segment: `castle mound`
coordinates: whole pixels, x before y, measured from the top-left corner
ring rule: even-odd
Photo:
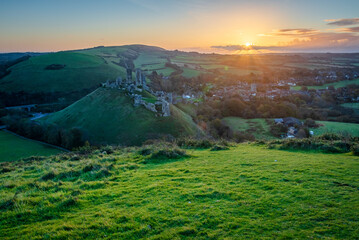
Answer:
[[[100,88],[66,108],[58,112],[52,114],[41,120],[49,123],[53,123],[66,128],[78,127],[88,133],[88,137],[92,143],[101,144],[114,144],[135,145],[140,144],[149,139],[168,137],[195,136],[202,135],[202,133],[193,121],[190,116],[186,114],[173,105],[170,106],[171,116],[167,117],[158,117],[155,113],[148,110],[143,106],[134,107],[133,100],[129,97],[124,92],[117,89]]]

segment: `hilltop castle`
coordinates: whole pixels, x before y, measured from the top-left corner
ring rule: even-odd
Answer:
[[[108,80],[102,84],[103,87],[114,88],[125,90],[132,99],[134,99],[134,106],[136,107],[142,105],[147,109],[157,114],[157,116],[161,116],[166,117],[171,115],[170,109],[170,105],[173,102],[172,93],[167,93],[162,91],[158,91],[154,92],[147,84],[146,80],[146,76],[141,69],[135,69],[135,81],[132,80],[132,69],[126,69],[127,74],[126,79],[122,79],[122,77],[118,77],[113,83]],[[146,91],[157,97],[157,100],[154,104],[148,101],[140,94],[144,91]]]

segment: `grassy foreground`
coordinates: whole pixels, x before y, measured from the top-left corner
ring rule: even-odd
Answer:
[[[150,161],[148,157],[140,155],[137,148],[129,148],[114,150],[103,149],[89,155],[65,155],[0,164],[0,230],[2,239],[84,239],[230,239],[307,239],[311,238],[338,239],[355,239],[359,234],[359,195],[358,186],[359,158],[348,154],[331,154],[282,151],[248,144],[241,144],[224,151],[196,150],[186,150],[190,157],[174,160],[164,160]]]
[[[46,156],[61,153],[61,151],[55,148],[50,147],[50,146],[39,143],[35,141],[25,139],[3,131],[0,131],[0,162],[9,161],[14,161],[36,155],[42,155]]]

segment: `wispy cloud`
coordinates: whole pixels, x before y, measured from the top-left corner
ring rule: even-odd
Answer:
[[[297,36],[301,35],[304,36],[313,34],[319,31],[313,29],[307,28],[292,28],[290,29],[282,29],[276,30],[271,34],[282,36]]]
[[[349,18],[345,19],[328,19],[324,21],[326,21],[328,25],[343,26],[347,26],[352,25],[359,24],[359,18]]]
[[[340,28],[334,29],[334,31],[341,32],[348,32],[355,33],[359,33],[359,27],[352,27],[350,28]]]

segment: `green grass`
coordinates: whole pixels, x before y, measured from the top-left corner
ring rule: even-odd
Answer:
[[[25,139],[4,131],[0,131],[0,162],[9,161],[15,161],[20,159],[38,155],[43,156],[47,156],[57,154],[61,152],[61,151],[57,149],[41,143],[34,141]]]
[[[187,77],[185,78],[190,78],[199,76],[201,73],[200,71],[193,69],[187,68],[183,68],[183,71],[182,76]]]
[[[333,86],[335,88],[339,88],[344,87],[348,85],[353,84],[359,85],[359,77],[358,79],[350,80],[341,81],[327,84],[325,84],[321,86],[307,86],[308,89],[325,89],[330,86]],[[290,88],[293,90],[300,90],[302,86],[295,86]]]
[[[353,109],[356,114],[359,114],[359,103],[345,103],[340,105],[347,108],[349,108]]]
[[[324,133],[334,133],[345,134],[349,134],[353,136],[358,136],[359,138],[359,124],[351,123],[336,122],[324,121],[316,121],[317,123],[323,125],[318,128],[311,129],[314,133],[314,135],[320,135]]]
[[[270,132],[270,128],[268,124],[265,120],[266,119],[245,119],[237,117],[227,117],[222,120],[224,124],[228,126],[232,131],[237,132],[244,132],[252,134],[256,139],[274,139],[274,138]]]
[[[149,138],[158,137],[168,135],[177,137],[182,135],[187,136],[194,136],[201,133],[190,117],[174,106],[171,107],[171,117],[156,117],[156,114],[146,109],[142,106],[134,107],[132,99],[124,94],[126,93],[116,89],[110,89],[100,88],[63,110],[45,117],[41,121],[58,124],[66,128],[78,127],[87,131],[92,142],[96,143],[129,144],[139,144]],[[149,101],[153,101],[153,96],[149,95],[144,95]]]
[[[117,150],[112,154],[101,154],[102,149],[96,154],[80,157],[63,156],[51,157],[45,160],[10,163],[1,166],[7,172],[0,174],[0,230],[2,239],[213,239],[356,239],[359,234],[359,195],[358,186],[359,158],[346,154],[330,154],[272,150],[259,146],[242,144],[225,151],[195,150],[187,151],[192,157],[168,161],[144,164],[143,157],[134,149]]]
[[[1,87],[3,91],[14,92],[22,91],[29,92],[66,92],[79,90],[96,86],[108,79],[114,80],[120,75],[124,76],[126,71],[122,68],[113,64],[108,64],[101,58],[97,56],[73,52],[59,52],[33,57],[28,60],[11,67],[11,73],[7,76],[0,80]],[[45,70],[45,67],[51,64],[66,64],[65,68],[58,70]]]

